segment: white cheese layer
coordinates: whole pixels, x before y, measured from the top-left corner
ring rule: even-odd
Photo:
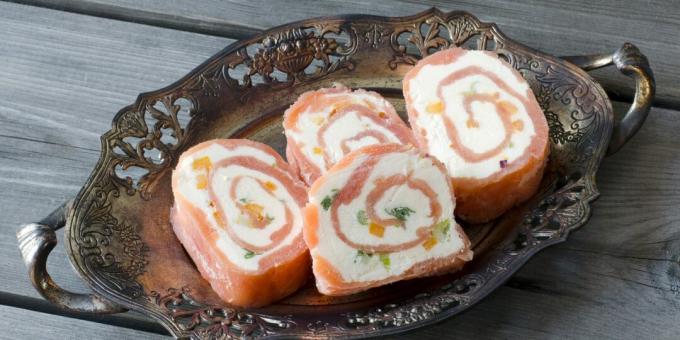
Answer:
[[[480,74],[468,76],[442,88],[442,98],[437,97],[437,89],[441,81],[450,74],[471,66],[478,66],[496,75],[506,83],[516,92],[527,98],[533,96],[527,83],[515,75],[510,66],[492,55],[469,50],[452,64],[426,65],[409,82],[410,98],[414,109],[419,113],[415,122],[411,122],[415,132],[426,131],[427,147],[428,151],[445,164],[452,177],[485,178],[501,170],[500,163],[504,159],[509,163],[522,156],[531,143],[535,133],[535,128],[526,108],[522,102],[499,87],[492,79]],[[507,101],[517,108],[517,112],[512,115],[512,120],[521,122],[523,128],[519,131],[513,129],[509,145],[496,155],[478,162],[469,162],[464,159],[453,149],[443,121],[443,115],[451,119],[457,129],[459,137],[463,144],[476,153],[482,153],[494,149],[503,141],[506,131],[494,104],[476,102],[472,103],[473,118],[479,123],[479,127],[468,127],[469,115],[463,111],[463,100],[468,93],[485,94],[499,94],[499,101]],[[427,106],[440,100],[444,102],[445,112],[436,114],[428,112]]]
[[[362,256],[357,250],[339,238],[332,226],[330,209],[325,210],[320,202],[327,196],[332,196],[333,190],[358,185],[348,182],[353,171],[369,160],[368,156],[357,157],[351,165],[341,170],[325,175],[325,182],[319,187],[315,196],[309,200],[319,206],[318,223],[318,245],[310,250],[313,256],[321,256],[330,262],[340,273],[345,281],[360,282],[379,280],[402,274],[417,263],[427,260],[451,256],[459,252],[464,246],[463,240],[455,227],[456,223],[453,217],[455,204],[450,194],[448,183],[448,175],[433,165],[431,159],[418,157],[416,151],[405,153],[391,153],[382,157],[367,180],[358,197],[347,205],[340,205],[338,209],[339,224],[347,237],[353,242],[363,244],[397,245],[417,239],[415,232],[416,228],[438,222],[432,218],[428,198],[419,191],[403,185],[389,188],[375,206],[380,218],[391,218],[385,211],[396,207],[409,207],[413,212],[406,219],[403,227],[395,226],[386,226],[383,237],[379,237],[369,231],[369,226],[360,223],[357,217],[358,212],[366,209],[366,197],[375,187],[374,181],[396,174],[411,175],[411,178],[424,180],[433,189],[442,208],[440,220],[449,220],[450,225],[448,234],[429,250],[418,244],[406,250]],[[387,257],[389,265],[385,264]]]
[[[333,121],[326,131],[321,137],[326,146],[325,152],[330,156],[331,164],[334,164],[344,157],[346,153],[342,149],[341,145],[343,141],[351,139],[363,131],[375,131],[385,136],[388,142],[398,143],[399,139],[394,133],[365,116],[360,115],[354,111],[346,114]],[[366,136],[365,137],[347,142],[349,149],[347,153],[365,146],[377,144],[381,142],[374,137]]]
[[[303,221],[300,208],[292,195],[287,191],[285,186],[273,176],[238,165],[233,165],[222,168],[213,168],[214,174],[209,184],[217,195],[218,201],[213,203],[220,206],[225,213],[225,220],[241,239],[256,246],[266,246],[271,243],[270,236],[282,227],[285,220],[285,206],[289,207],[293,217],[292,229],[282,242],[266,252],[251,256],[246,256],[247,250],[235,243],[214,217],[215,208],[211,207],[211,201],[207,190],[198,188],[198,177],[205,172],[193,170],[193,160],[208,156],[214,166],[219,161],[236,156],[252,156],[268,164],[276,164],[275,158],[259,149],[247,146],[240,146],[230,150],[218,144],[214,144],[182,159],[175,171],[179,171],[179,192],[205,215],[210,224],[209,227],[218,234],[217,248],[234,264],[246,270],[259,270],[259,259],[291,244],[302,231]],[[263,230],[248,226],[247,221],[229,195],[229,185],[235,176],[244,176],[236,188],[237,197],[264,207],[263,215],[271,216],[272,220]],[[275,190],[267,193],[256,180],[274,183]]]
[[[297,130],[286,130],[286,135],[294,140],[300,148],[303,155],[324,173],[326,169],[324,153],[328,154],[332,165],[344,156],[340,145],[343,140],[349,139],[364,131],[375,130],[382,133],[392,142],[399,142],[399,138],[389,130],[377,124],[373,121],[354,112],[349,113],[334,122],[323,136],[327,148],[322,150],[319,138],[319,131],[329,120],[331,114],[336,108],[332,105],[314,113],[310,108],[300,114],[296,124]],[[351,93],[344,92],[324,94],[324,96],[331,98],[336,97],[343,103],[361,105],[377,112],[386,111],[390,104],[384,99],[365,93],[356,91]],[[347,143],[352,150],[365,146],[376,144],[378,140],[369,137]],[[351,101],[346,100],[351,97]]]

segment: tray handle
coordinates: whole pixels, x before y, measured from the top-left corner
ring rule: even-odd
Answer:
[[[70,201],[63,204],[40,222],[23,225],[17,233],[18,243],[24,262],[28,268],[30,280],[35,288],[43,297],[57,306],[67,311],[102,314],[125,312],[127,310],[95,294],[78,294],[60,288],[52,279],[48,273],[46,267],[47,258],[57,243],[55,231],[63,227],[66,221],[66,217],[72,202]]]
[[[646,56],[633,44],[626,42],[612,54],[602,54],[582,56],[565,56],[561,58],[578,66],[586,71],[593,70],[612,65],[616,65],[617,69],[626,76],[633,77],[636,83],[636,90],[633,102],[628,111],[620,121],[615,122],[611,139],[607,151],[607,156],[615,153],[637,132],[644,122],[651,108],[656,88],[654,76]]]

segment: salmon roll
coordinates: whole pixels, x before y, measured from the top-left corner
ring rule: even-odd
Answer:
[[[303,210],[307,200],[307,188],[292,173],[285,161],[271,148],[263,144],[241,139],[207,141],[195,146],[182,154],[172,175],[172,188],[174,196],[174,205],[171,212],[171,221],[173,230],[200,272],[220,298],[231,305],[247,307],[263,306],[291,294],[304,284],[309,275],[310,259],[302,236],[303,222]]]
[[[454,218],[455,199],[451,182],[444,166],[434,158],[423,155],[413,145],[384,144],[364,147],[352,152],[340,161],[314,183],[309,193],[309,202],[305,209],[305,220],[304,237],[311,253],[317,289],[324,295],[348,295],[397,281],[440,274],[457,270],[467,261],[473,259],[469,240]]]
[[[341,85],[335,87],[322,89],[305,93],[285,112],[283,124],[287,140],[286,154],[289,162],[301,178],[310,185],[333,165],[351,151],[364,146],[385,143],[416,144],[411,131],[397,114],[393,106],[379,94],[361,89],[353,91]]]
[[[530,198],[536,191],[540,183],[549,154],[549,132],[546,119],[528,84],[521,74],[494,53],[486,51],[470,51],[459,48],[453,48],[435,53],[423,59],[406,74],[403,82],[405,99],[410,123],[420,148],[443,162],[447,168],[452,180],[457,199],[456,215],[465,220],[474,223],[486,222],[499,216],[512,207]]]

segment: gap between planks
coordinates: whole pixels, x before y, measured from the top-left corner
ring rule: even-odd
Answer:
[[[109,19],[153,26],[190,32],[229,38],[237,40],[247,38],[263,31],[254,27],[206,18],[199,20],[175,15],[129,8],[113,5],[88,2],[78,2],[43,0],[0,0],[0,1],[27,5]]]
[[[180,15],[127,7],[117,5],[85,1],[24,0],[0,0],[1,1],[51,9],[72,13],[153,26],[201,34],[228,38],[237,40],[248,38],[263,31],[261,28],[233,22],[228,20],[206,17],[198,19]],[[613,89],[603,85],[608,96],[613,101],[632,103],[634,99],[634,95],[630,93],[623,93],[617,89]],[[653,107],[680,110],[680,102],[657,95],[653,103]]]
[[[71,312],[60,309],[47,300],[14,294],[0,291],[0,305],[7,306],[34,311],[49,314],[57,315],[121,327],[127,328],[164,335],[170,335],[160,324],[149,318],[149,319],[122,317],[116,314],[102,315],[83,313]]]

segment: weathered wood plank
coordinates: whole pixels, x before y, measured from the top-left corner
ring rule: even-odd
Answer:
[[[0,46],[0,189],[0,255],[1,261],[0,290],[8,294],[0,295],[1,303],[22,304],[25,300],[17,302],[15,296],[35,298],[35,308],[47,308],[47,304],[32,287],[18,252],[15,233],[20,224],[39,220],[64,201],[74,197],[88,176],[98,158],[100,146],[99,136],[110,128],[111,117],[122,107],[134,101],[138,93],[163,87],[178,79],[207,58],[229,44],[232,40],[68,13],[0,2],[0,30],[3,34],[3,42]],[[49,258],[48,269],[57,283],[72,291],[88,291],[72,269],[60,243]]]
[[[145,332],[88,321],[81,320],[60,316],[0,305],[0,330],[1,328],[0,339],[166,339],[169,337],[151,333]]]
[[[129,311],[125,313],[113,314],[102,314],[104,315],[71,312],[65,311],[41,298],[36,298],[18,295],[0,291],[0,306],[12,307],[48,314],[105,324],[120,327],[128,328],[140,331],[163,335],[170,335],[164,327],[148,317],[137,312]]]
[[[82,13],[236,38],[242,38],[263,29],[311,17],[354,13],[393,16],[412,15],[433,6],[445,10],[467,10],[486,22],[496,22],[502,30],[514,39],[527,45],[554,55],[570,55],[612,52],[626,41],[636,44],[650,59],[657,78],[658,89],[656,104],[680,109],[680,63],[676,57],[680,52],[680,46],[668,43],[675,40],[680,27],[680,13],[673,1],[633,2],[580,0],[567,2],[555,0],[538,2],[530,1],[495,0],[491,2],[426,0],[422,1],[401,0],[397,1],[298,1],[237,0],[226,3],[220,0],[182,1],[143,0],[17,0],[21,2]],[[597,72],[597,78],[610,93],[620,98],[632,98],[634,86],[630,80],[613,70]]]

